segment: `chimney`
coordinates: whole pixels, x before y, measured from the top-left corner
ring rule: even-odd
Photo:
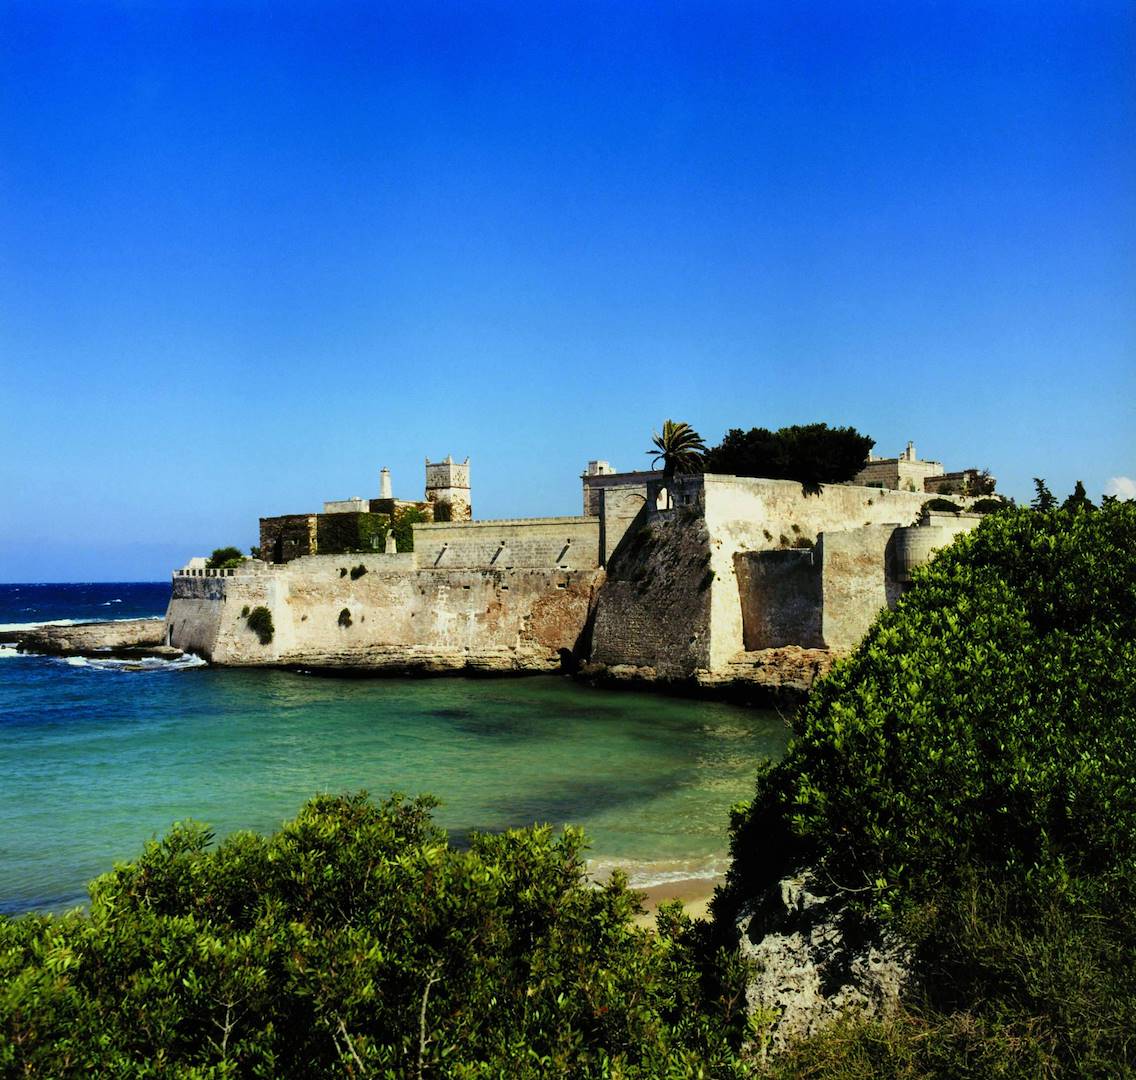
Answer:
[[[380,473],[380,490],[379,497],[382,499],[392,499],[391,481],[389,468],[383,467]]]

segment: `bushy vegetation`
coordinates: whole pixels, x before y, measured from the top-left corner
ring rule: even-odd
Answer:
[[[248,612],[246,626],[257,635],[261,645],[268,645],[274,638],[274,625],[271,612],[266,606],[257,606]]]
[[[850,427],[832,428],[823,423],[784,427],[774,432],[764,428],[730,429],[720,444],[706,451],[703,463],[706,472],[798,481],[811,490],[824,483],[841,483],[852,479],[865,463],[875,441]]]
[[[947,498],[939,497],[935,497],[924,503],[924,509],[934,512],[958,513],[961,509],[960,505]]]
[[[1136,1069],[1136,820],[1136,503],[1057,508],[1051,496],[1046,510],[1003,510],[917,572],[915,586],[894,611],[882,614],[859,649],[817,687],[783,762],[760,771],[754,803],[736,814],[730,889],[717,905],[721,914],[803,864],[811,864],[853,903],[867,909],[915,942],[926,998],[891,1024],[854,1024],[803,1046],[776,1068],[785,1076],[1117,1076]]]
[[[392,531],[395,537],[397,551],[400,553],[414,551],[413,525],[417,523],[425,523],[428,515],[416,507],[403,507],[396,511]]]
[[[316,799],[272,837],[238,833],[214,848],[205,827],[185,823],[92,885],[90,914],[0,920],[0,1074],[50,1078],[113,1077],[705,1077],[741,1075],[733,1052],[744,1027],[739,972],[724,984],[698,962],[694,927],[673,909],[662,915],[658,937],[633,925],[638,902],[619,877],[596,889],[583,880],[582,835],[571,828],[556,837],[548,827],[473,837],[468,850],[456,851],[430,819],[431,801],[394,798],[378,806],[361,796]]]
[[[317,548],[320,554],[342,554],[382,550],[390,527],[390,519],[387,514],[364,512],[347,512],[349,513],[321,514],[317,520]]]
[[[206,569],[230,569],[238,567],[245,561],[245,557],[239,548],[231,546],[214,549],[206,564]]]

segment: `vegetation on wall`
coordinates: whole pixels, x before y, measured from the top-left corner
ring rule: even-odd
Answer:
[[[391,519],[385,514],[362,512],[322,514],[317,517],[317,546],[319,554],[346,554],[364,552],[383,551]]]
[[[633,1078],[741,1076],[735,1052],[744,1030],[742,979],[736,966],[719,975],[700,961],[696,929],[674,909],[662,915],[658,937],[634,926],[637,903],[619,875],[600,889],[587,884],[579,830],[556,835],[547,827],[472,837],[467,850],[456,850],[430,818],[432,801],[395,798],[376,806],[362,796],[317,798],[272,837],[236,833],[214,848],[204,826],[183,823],[136,859],[92,883],[90,913],[0,919],[0,1074],[67,1080],[91,1076],[278,1077],[610,1077]]]
[[[1116,1075],[1136,1069],[1130,1034],[1136,1015],[1136,695],[1136,503],[1111,504],[1100,509],[1007,510],[993,515],[915,574],[915,586],[894,611],[882,614],[859,649],[818,686],[783,762],[760,772],[754,802],[735,816],[730,893],[718,902],[720,915],[806,863],[843,895],[896,927],[916,944],[927,997],[893,1026],[863,1025],[799,1052],[785,1075],[855,1075],[848,1063],[873,1059],[879,1075]]]
[[[417,523],[424,523],[429,520],[428,515],[417,507],[410,506],[396,509],[392,531],[395,537],[398,553],[414,551],[413,530],[413,525]]]
[[[338,616],[337,622],[340,627],[345,628],[352,626],[352,619],[350,611],[347,607],[343,607]]]
[[[361,563],[350,569],[349,574],[351,580],[357,580],[367,573],[367,567]]]
[[[707,450],[704,456],[704,467],[706,472],[798,481],[812,490],[824,483],[841,483],[852,479],[863,466],[874,443],[873,439],[861,434],[852,427],[830,428],[824,423],[784,427],[774,432],[764,428],[732,429],[727,432],[721,443]]]
[[[256,634],[261,645],[268,645],[274,638],[274,626],[271,611],[265,606],[256,606],[248,613],[246,626]]]
[[[245,561],[245,557],[239,548],[231,546],[215,549],[205,564],[207,569],[228,569],[237,568]]]

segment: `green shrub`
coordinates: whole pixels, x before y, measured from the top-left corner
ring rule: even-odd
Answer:
[[[1009,507],[1010,505],[1006,500],[999,498],[993,498],[985,497],[976,500],[969,508],[970,512],[984,514],[996,512]]]
[[[935,1024],[969,1008],[990,1031],[1024,1033],[1069,1075],[1116,1075],[1136,1067],[1128,1036],[1136,1017],[1136,666],[1136,504],[1114,504],[1098,510],[1009,510],[993,515],[915,574],[915,585],[894,611],[882,613],[858,650],[818,685],[783,762],[760,771],[754,803],[736,815],[729,892],[717,904],[722,915],[800,865],[813,864],[851,898],[898,926],[917,944]]]
[[[91,885],[91,912],[0,921],[0,1074],[59,1078],[98,1076],[319,1077],[741,1077],[735,1051],[744,1027],[741,973],[737,966],[720,971],[700,961],[698,929],[673,909],[660,914],[658,936],[634,926],[638,903],[619,875],[599,889],[587,883],[579,830],[554,836],[549,826],[472,837],[466,850],[456,850],[429,817],[433,801],[393,798],[377,807],[364,797],[321,796],[271,837],[238,832],[214,848],[204,826],[185,824]]]
[[[351,568],[350,573],[350,579],[354,581],[358,579],[367,573],[367,569],[365,565],[359,564]]]
[[[346,628],[352,626],[352,620],[350,610],[345,606],[339,613],[337,622],[340,627]]]
[[[927,501],[923,505],[923,509],[934,512],[942,512],[957,513],[961,511],[961,506],[949,499],[937,497]]]
[[[206,564],[207,569],[228,569],[238,567],[245,561],[245,557],[239,548],[232,546],[214,549]]]
[[[268,645],[274,638],[274,626],[270,610],[263,606],[257,606],[247,615],[247,627],[257,635],[261,645]]]

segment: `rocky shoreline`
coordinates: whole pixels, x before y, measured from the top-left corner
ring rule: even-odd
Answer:
[[[567,673],[583,684],[597,687],[637,689],[765,707],[796,707],[804,703],[815,681],[827,673],[839,655],[829,650],[788,646],[740,654],[722,673],[697,672],[687,678],[662,677],[654,668],[577,662],[570,656],[521,656],[510,650],[497,650],[490,653],[454,653],[436,649],[400,648],[377,653],[361,665],[358,656],[322,656],[310,664],[292,659],[273,666],[331,677],[420,676],[498,676]],[[154,658],[178,659],[184,651],[164,644],[165,625],[162,619],[147,619],[35,626],[0,632],[0,644],[14,644],[18,651],[53,656],[128,659]]]
[[[55,625],[47,624],[0,632],[0,644],[14,644],[19,652],[53,656],[72,656],[90,658],[137,659],[148,658],[176,659],[184,654],[181,650],[164,645],[164,622],[161,618],[140,619]]]

